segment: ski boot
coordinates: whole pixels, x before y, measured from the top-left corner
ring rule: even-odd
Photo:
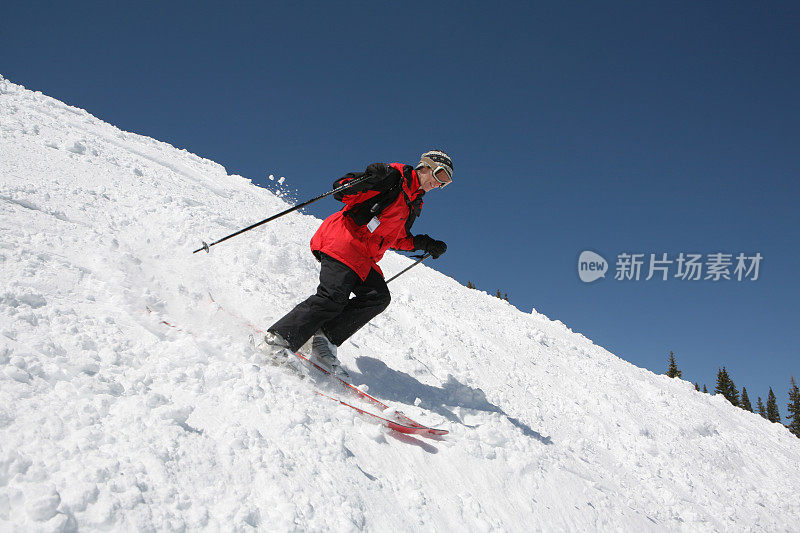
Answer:
[[[308,360],[327,370],[333,375],[341,377],[348,377],[348,373],[341,366],[340,362],[337,357],[337,351],[338,347],[330,341],[322,331],[318,330],[310,340],[303,347],[310,347],[308,354]]]
[[[289,343],[283,337],[276,333],[268,332],[258,343],[254,338],[253,342],[254,348],[264,356],[260,363],[269,363],[278,366],[286,366],[296,370],[296,357],[289,347]]]

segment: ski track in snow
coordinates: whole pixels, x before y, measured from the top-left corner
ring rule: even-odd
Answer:
[[[0,78],[0,530],[63,531],[77,530],[361,530],[578,531],[620,529],[634,531],[796,530],[800,514],[800,442],[783,427],[729,405],[724,399],[697,393],[689,383],[639,369],[537,312],[525,313],[492,296],[466,287],[424,265],[391,283],[393,304],[340,349],[355,384],[422,423],[451,430],[445,438],[431,439],[393,433],[328,400],[280,368],[257,366],[247,340],[250,329],[208,301],[209,291],[220,304],[264,329],[315,289],[318,269],[307,245],[320,220],[297,212],[214,248],[210,254],[191,254],[203,238],[216,239],[289,206],[279,197],[215,163],[153,139],[121,131],[84,112]],[[390,252],[381,264],[388,275],[410,264],[409,259]]]

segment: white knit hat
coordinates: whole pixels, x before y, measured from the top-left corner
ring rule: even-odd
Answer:
[[[430,151],[423,153],[418,167],[425,166],[435,169],[437,167],[443,167],[452,180],[453,170],[453,166],[452,159],[444,152],[440,150],[430,150]]]

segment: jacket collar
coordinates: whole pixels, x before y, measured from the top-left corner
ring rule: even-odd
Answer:
[[[409,189],[411,192],[410,197],[414,198],[422,196],[425,194],[425,191],[421,189],[421,184],[416,170],[412,168],[411,171],[411,183]]]

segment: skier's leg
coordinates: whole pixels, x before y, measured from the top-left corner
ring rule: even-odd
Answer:
[[[276,333],[288,341],[290,350],[296,351],[327,321],[337,316],[346,308],[350,294],[361,281],[357,274],[346,265],[324,254],[320,254],[321,267],[320,274],[320,282],[316,293],[296,306],[295,308],[269,328],[270,332]]]
[[[356,296],[349,300],[341,313],[325,322],[321,330],[331,342],[338,346],[376,316],[386,309],[391,299],[387,285],[383,277],[373,268],[364,282],[358,284],[352,289]]]

